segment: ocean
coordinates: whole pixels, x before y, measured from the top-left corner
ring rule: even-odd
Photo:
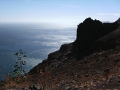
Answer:
[[[21,58],[27,63],[24,68],[26,71],[27,72],[32,68],[42,61],[43,60],[47,59],[49,53],[53,52],[59,49],[62,44],[69,43],[74,41],[76,37],[76,28],[74,27],[63,27],[59,25],[50,24],[34,23],[0,23],[0,80],[4,80],[6,75],[8,75],[8,73],[14,69],[15,61],[16,63],[17,59],[15,55],[16,51],[17,53],[21,48],[23,52],[26,52],[27,57]]]

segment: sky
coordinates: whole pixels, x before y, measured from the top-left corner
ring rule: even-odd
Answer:
[[[96,19],[102,21],[108,21],[113,22],[117,20],[120,16],[120,0],[0,0],[0,22],[15,23],[19,22],[24,23],[53,23],[65,25],[77,25],[86,19],[86,18],[91,17],[92,19]]]

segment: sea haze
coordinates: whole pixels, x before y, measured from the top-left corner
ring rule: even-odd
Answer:
[[[69,43],[74,41],[76,37],[76,28],[72,27],[63,27],[58,25],[50,24],[41,24],[35,23],[37,24],[29,23],[24,24],[22,23],[11,23],[13,24],[7,23],[0,23],[0,80],[3,80],[8,73],[9,72],[14,69],[13,66],[15,65],[15,61],[17,60],[16,56],[14,54],[20,50],[18,49],[22,49],[24,53],[25,52],[27,53],[27,57],[22,59],[27,62],[27,65],[24,67],[26,71],[28,71],[43,60],[47,58],[48,54],[59,49],[61,45],[62,44]]]

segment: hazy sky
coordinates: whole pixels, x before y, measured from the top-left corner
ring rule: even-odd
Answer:
[[[76,25],[83,21],[84,19],[88,17],[92,17],[94,19],[98,19],[102,21],[113,21],[117,20],[120,16],[120,0],[0,0],[0,22],[33,22],[52,23],[70,25]]]

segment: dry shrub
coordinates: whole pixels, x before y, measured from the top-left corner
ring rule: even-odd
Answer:
[[[20,77],[16,77],[12,78],[8,76],[6,76],[5,83],[4,84],[5,88],[9,89],[12,88],[16,87],[23,88],[31,86],[33,82],[32,80],[33,80],[31,75],[27,75],[26,78]]]

